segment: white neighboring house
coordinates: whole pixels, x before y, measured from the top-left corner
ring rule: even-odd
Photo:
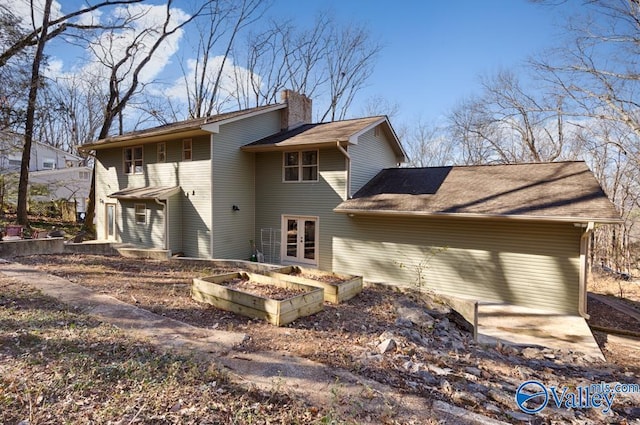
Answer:
[[[80,214],[86,212],[86,206],[90,188],[92,168],[84,165],[84,161],[81,157],[44,143],[33,141],[31,151],[29,183],[46,185],[49,189],[47,195],[32,196],[32,199],[39,201],[49,201],[63,199],[76,203],[76,211]],[[22,154],[23,136],[19,134],[7,132],[0,132],[0,174],[6,175],[20,172]]]
[[[29,180],[30,184],[42,184],[47,186],[49,190],[49,194],[38,196],[39,195],[32,196],[32,199],[40,201],[49,201],[63,199],[76,203],[76,212],[81,214],[86,212],[87,201],[89,194],[92,168],[84,166],[60,169],[35,171],[30,172]]]

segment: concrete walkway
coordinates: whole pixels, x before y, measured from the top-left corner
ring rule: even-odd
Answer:
[[[185,350],[195,354],[202,354],[211,361],[223,366],[235,382],[267,391],[280,391],[284,393],[292,393],[307,400],[310,404],[324,408],[339,417],[353,419],[354,412],[367,412],[368,418],[357,417],[357,423],[380,423],[379,419],[393,411],[393,419],[403,423],[416,423],[433,411],[448,423],[469,424],[503,425],[503,422],[438,401],[434,403],[430,399],[402,393],[393,388],[348,372],[284,353],[273,352],[246,353],[235,349],[247,336],[241,333],[202,329],[158,315],[103,294],[98,294],[89,289],[64,279],[46,274],[32,267],[10,262],[0,258],[0,274],[13,278],[38,289],[43,293],[92,316],[146,339],[159,347]]]
[[[585,319],[579,316],[554,313],[546,311],[499,303],[478,303],[478,341],[482,343],[495,343],[499,341],[506,344],[528,346],[535,345],[563,351],[582,352],[587,358],[606,361]]]

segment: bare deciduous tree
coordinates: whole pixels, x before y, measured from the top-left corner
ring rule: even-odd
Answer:
[[[502,71],[492,77],[483,79],[483,91],[481,95],[466,100],[459,104],[450,115],[451,131],[460,146],[459,150],[465,163],[509,163],[554,161],[564,156],[565,152],[563,97],[554,93],[546,94],[538,90],[526,91],[512,72]]]

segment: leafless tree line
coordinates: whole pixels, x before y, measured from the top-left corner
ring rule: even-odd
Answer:
[[[413,157],[410,165],[477,164],[539,162],[582,159],[586,161],[625,221],[622,226],[600,226],[595,233],[593,262],[618,270],[636,272],[640,265],[640,110],[637,96],[640,92],[640,71],[637,59],[640,48],[640,6],[638,2],[623,0],[584,1],[582,13],[568,19],[561,46],[532,59],[517,73],[512,70],[503,70],[481,79],[481,93],[461,100],[442,123],[426,123],[419,120],[405,131],[405,140]],[[553,2],[542,1],[545,7],[554,7]]]
[[[31,140],[36,139],[70,151],[84,143],[152,124],[210,115],[229,109],[264,105],[276,101],[276,95],[282,88],[292,88],[308,95],[325,99],[326,108],[320,112],[320,121],[344,118],[354,98],[369,76],[380,48],[363,26],[341,25],[327,14],[320,14],[312,28],[297,27],[290,21],[273,21],[259,31],[253,31],[254,23],[263,22],[269,3],[259,0],[197,0],[189,10],[181,10],[170,0],[165,3],[163,17],[152,22],[148,19],[152,7],[139,0],[107,0],[58,16],[52,16],[52,0],[31,0],[31,17],[27,25],[6,6],[0,4],[0,74],[9,84],[0,94],[0,130],[13,130],[25,134],[18,202],[18,222],[28,224],[26,205]],[[162,50],[168,48],[179,33],[195,46],[196,57],[183,62],[183,97],[186,101],[186,109],[164,93],[161,81],[142,78],[153,68],[153,61]],[[87,53],[87,66],[82,73],[67,73],[47,78],[43,72],[47,62],[47,46],[64,35],[64,42],[84,48]],[[97,11],[113,11],[116,7],[118,12],[107,19],[97,19],[91,14]],[[88,208],[87,230],[92,232],[92,208]]]

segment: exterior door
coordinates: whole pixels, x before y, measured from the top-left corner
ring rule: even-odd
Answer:
[[[106,229],[105,230],[107,240],[116,240],[116,204],[108,203],[104,205],[106,209],[105,222]]]
[[[315,217],[304,217],[284,216],[282,228],[282,248],[282,258],[284,262],[302,263],[314,265],[318,265],[318,219]]]

